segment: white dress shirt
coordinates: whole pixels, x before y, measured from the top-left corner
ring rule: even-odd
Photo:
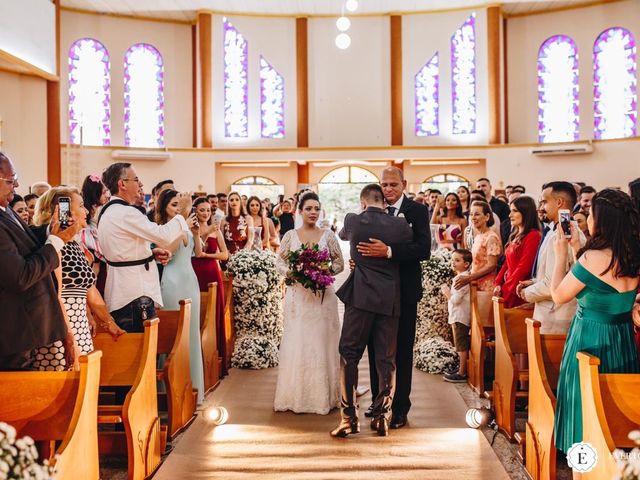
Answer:
[[[162,225],[149,221],[147,217],[137,209],[130,206],[116,204],[110,206],[101,218],[98,227],[98,238],[104,257],[111,262],[120,262],[141,260],[152,256],[151,243],[155,244],[164,249],[184,232],[188,232],[188,227],[183,216],[179,214],[166,224]],[[145,265],[125,267],[108,266],[108,270],[105,288],[105,301],[110,311],[118,310],[139,297],[146,296],[154,300],[157,304],[162,305],[162,299],[158,271],[155,262],[150,262],[148,271]]]
[[[394,216],[398,216],[401,205],[404,200],[405,196],[403,193],[398,200],[397,202],[392,205],[388,205],[387,208],[388,210],[388,207],[394,207],[395,209],[393,215]]]
[[[471,315],[470,294],[470,285],[468,284],[458,289],[454,288],[455,281],[459,278],[461,274],[459,274],[454,277],[450,289],[451,295],[448,301],[448,311],[449,315],[448,320],[448,324],[459,323],[470,326]]]
[[[214,217],[214,219],[219,225],[225,217],[226,216],[224,212],[222,210],[218,209],[217,208],[213,215]]]

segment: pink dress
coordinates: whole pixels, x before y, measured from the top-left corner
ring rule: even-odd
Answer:
[[[473,238],[472,255],[473,257],[471,269],[472,274],[486,267],[488,263],[488,256],[500,256],[502,252],[500,237],[494,231],[490,229],[483,233],[476,233]],[[496,275],[496,272],[491,272],[478,280],[477,279],[478,291],[493,292]]]

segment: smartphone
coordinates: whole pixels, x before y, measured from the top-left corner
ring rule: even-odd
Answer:
[[[60,228],[63,230],[69,227],[70,213],[70,197],[60,197],[58,201],[59,209],[59,216]]]
[[[571,222],[571,214],[570,210],[566,209],[559,209],[559,217],[560,225],[566,238],[571,238],[571,230],[570,226]]]

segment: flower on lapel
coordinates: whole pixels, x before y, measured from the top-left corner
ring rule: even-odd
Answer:
[[[405,218],[405,217],[404,213],[400,213],[396,216],[400,218]]]

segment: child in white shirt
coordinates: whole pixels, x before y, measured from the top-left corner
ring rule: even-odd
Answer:
[[[467,274],[472,262],[472,255],[470,251],[465,249],[458,249],[453,251],[451,263],[452,268],[456,275],[452,282],[452,286],[442,285],[441,290],[448,300],[448,310],[449,316],[448,323],[451,325],[454,339],[454,344],[459,357],[460,366],[457,372],[452,372],[444,374],[444,380],[453,383],[463,383],[467,381],[467,368],[468,354],[470,347],[470,322],[471,318],[470,303],[470,286],[468,284],[458,289],[454,288],[455,281],[461,274]]]

